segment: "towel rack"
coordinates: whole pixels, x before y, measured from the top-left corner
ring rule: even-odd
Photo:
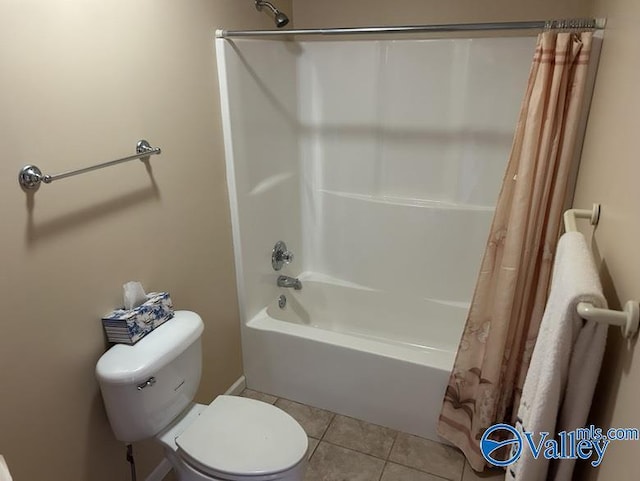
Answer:
[[[579,316],[586,320],[590,320],[616,326],[620,326],[624,337],[629,338],[633,336],[638,330],[640,322],[640,306],[638,302],[629,300],[626,304],[623,311],[619,311],[594,307],[591,303],[583,302],[578,303],[577,310]],[[601,209],[599,204],[593,204],[592,210],[582,209],[570,209],[564,212],[564,224],[566,232],[570,232],[577,231],[576,219],[590,219],[591,225],[597,225],[599,220]]]
[[[150,155],[156,155],[161,153],[161,149],[152,147],[146,140],[139,140],[136,145],[136,154],[122,158],[102,163],[88,167],[52,175],[43,175],[41,170],[37,166],[31,165],[26,165],[20,170],[18,178],[19,183],[22,188],[28,190],[37,190],[40,186],[42,182],[48,184],[54,181],[100,169],[132,160],[139,159],[144,161],[148,160]]]

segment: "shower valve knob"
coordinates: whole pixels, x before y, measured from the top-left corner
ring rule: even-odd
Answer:
[[[288,250],[286,244],[282,241],[278,241],[275,245],[272,252],[272,265],[273,269],[277,271],[281,269],[285,264],[290,264],[294,259],[294,253]]]
[[[294,260],[294,256],[293,252],[289,251],[285,251],[282,255],[282,259],[286,265],[290,263]]]

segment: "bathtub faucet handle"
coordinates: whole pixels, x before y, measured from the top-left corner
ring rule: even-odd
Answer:
[[[294,253],[288,250],[286,244],[282,241],[278,241],[275,245],[272,252],[272,265],[273,269],[277,271],[281,269],[284,264],[289,264],[293,261],[294,257]]]

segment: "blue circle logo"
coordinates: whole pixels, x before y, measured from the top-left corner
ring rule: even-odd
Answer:
[[[480,442],[480,447],[483,455],[486,460],[493,465],[502,467],[511,465],[520,457],[523,445],[522,438],[519,432],[512,426],[505,424],[496,424],[485,431]],[[510,457],[505,460],[496,459],[492,455],[502,448],[511,445]],[[495,433],[499,433],[498,437],[506,439],[502,441],[494,441],[488,437]]]

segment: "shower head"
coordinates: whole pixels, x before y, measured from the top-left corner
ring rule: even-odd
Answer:
[[[285,26],[289,23],[289,18],[283,13],[279,11],[275,16],[275,21],[277,28],[281,28]]]
[[[262,11],[263,7],[267,7],[271,11],[274,16],[274,20],[277,28],[281,28],[285,26],[289,23],[289,19],[286,14],[277,9],[272,3],[266,0],[255,0],[255,6],[258,11]]]

